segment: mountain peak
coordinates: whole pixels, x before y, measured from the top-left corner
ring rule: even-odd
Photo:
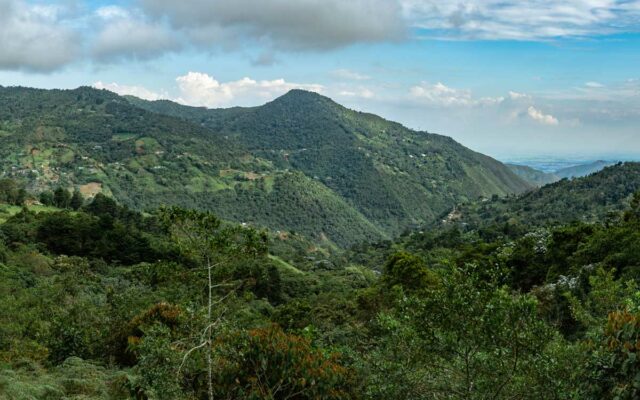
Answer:
[[[316,92],[300,89],[293,89],[272,101],[271,104],[291,104],[312,106],[325,105],[338,105],[333,100]]]

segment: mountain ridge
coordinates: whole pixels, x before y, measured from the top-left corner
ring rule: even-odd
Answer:
[[[610,215],[615,215],[625,209],[634,194],[640,190],[640,162],[626,162],[613,165],[593,174],[573,179],[564,179],[518,196],[459,205],[440,224],[455,225],[469,229],[494,227],[509,232],[518,232],[525,229],[577,222],[591,223],[605,220]]]
[[[432,220],[453,204],[470,199],[525,191],[531,187],[497,161],[470,150],[448,137],[412,130],[374,115],[350,110],[323,96],[303,91],[293,91],[263,106],[212,110],[183,106],[166,101],[152,102],[122,97],[107,91],[84,87],[73,90],[34,90],[26,88],[0,88],[0,142],[4,161],[0,165],[3,175],[29,180],[32,190],[39,191],[56,186],[103,192],[136,209],[153,208],[164,202],[214,211],[224,218],[280,230],[299,231],[310,237],[344,246],[363,241],[379,240],[397,235],[406,229]],[[325,215],[326,219],[314,219],[312,214]],[[314,193],[314,199],[305,194],[309,190]],[[316,222],[305,225],[305,218]]]

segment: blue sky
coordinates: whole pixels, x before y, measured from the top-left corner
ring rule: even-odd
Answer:
[[[510,0],[431,1],[425,0],[202,0],[52,1],[0,0],[0,86],[20,85],[49,88],[71,88],[88,85],[150,99],[166,98],[186,104],[213,107],[261,105],[295,87],[320,92],[351,108],[373,112],[415,128],[448,135],[471,148],[501,158],[547,155],[626,158],[640,156],[640,0],[533,0],[525,2]]]

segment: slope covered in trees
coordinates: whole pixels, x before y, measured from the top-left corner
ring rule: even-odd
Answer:
[[[294,91],[261,107],[246,109],[210,110],[184,107],[170,102],[150,103],[88,88],[66,91],[51,91],[20,88],[0,88],[0,170],[3,175],[24,181],[32,192],[44,191],[60,186],[79,190],[86,198],[101,193],[113,196],[120,202],[138,210],[151,209],[165,203],[213,211],[225,218],[280,230],[302,232],[310,238],[344,247],[368,239],[376,240],[396,235],[409,226],[427,223],[455,203],[481,196],[503,195],[524,190],[529,187],[497,161],[470,151],[447,137],[412,131],[377,117],[348,110],[325,97],[302,91]]]
[[[101,399],[390,399],[576,399],[636,398],[640,364],[636,355],[639,334],[640,194],[619,206],[622,210],[607,219],[537,228],[518,235],[489,237],[473,228],[464,232],[454,226],[409,235],[394,243],[357,248],[331,257],[294,238],[225,222],[211,214],[170,207],[140,215],[100,195],[77,210],[55,208],[37,213],[27,208],[14,212],[0,226],[0,395],[11,400],[84,398]],[[605,181],[617,187],[621,182],[609,178]]]
[[[584,222],[604,221],[609,214],[614,215],[628,205],[634,193],[640,190],[640,163],[627,162],[608,167],[597,173],[586,177],[569,180],[565,179],[519,196],[512,196],[505,198],[494,198],[479,202],[471,202],[457,206],[453,211],[444,218],[445,224],[453,224],[468,228],[484,228],[493,227],[499,230],[519,232],[535,227],[549,226],[577,221]]]
[[[562,178],[552,173],[547,173],[540,171],[528,166],[515,164],[506,164],[515,174],[519,176],[526,181],[535,186],[540,187],[552,183],[559,181]]]
[[[586,176],[600,171],[606,167],[616,163],[611,161],[598,160],[590,163],[578,165],[572,167],[568,167],[557,170],[555,174],[561,178],[573,178]]]
[[[398,233],[408,226],[432,219],[454,202],[495,194],[502,195],[526,190],[530,187],[497,161],[465,148],[449,138],[424,132],[416,132],[376,116],[347,109],[327,98],[314,93],[295,90],[263,106],[245,109],[211,110],[181,106],[166,101],[152,102],[130,99],[134,104],[156,112],[165,113],[199,123],[226,137],[236,138],[253,154],[269,161],[279,168],[299,170],[328,187],[344,198],[360,212],[387,232]]]

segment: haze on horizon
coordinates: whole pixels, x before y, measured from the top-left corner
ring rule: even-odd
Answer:
[[[528,2],[488,0],[452,1],[400,0],[263,0],[174,1],[166,0],[64,0],[50,1],[0,0],[0,85],[63,88],[90,85],[151,100],[168,99],[195,106],[220,107],[260,105],[295,88],[317,91],[348,107],[378,114],[414,128],[451,136],[470,148],[501,158],[552,156],[635,158],[640,155],[640,72],[640,0],[551,1],[539,0]]]

